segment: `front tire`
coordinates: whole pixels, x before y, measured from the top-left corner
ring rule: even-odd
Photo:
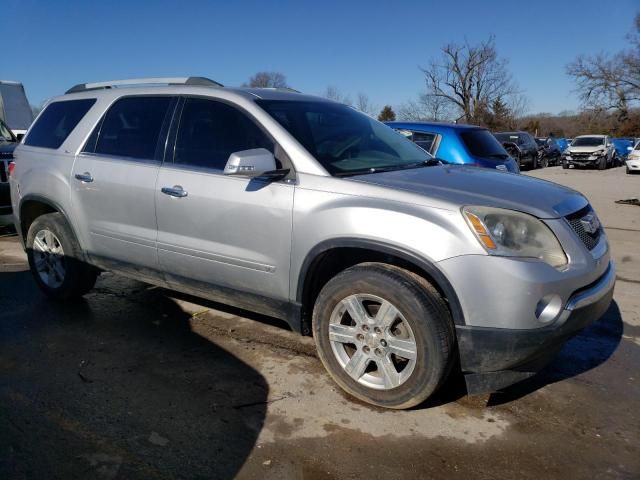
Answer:
[[[599,162],[598,165],[598,170],[605,170],[607,167],[607,159],[606,157],[602,157]]]
[[[313,313],[313,334],[320,359],[334,380],[347,392],[362,401],[382,407],[400,409],[412,407],[425,401],[445,380],[453,363],[454,341],[454,329],[449,312],[442,298],[434,288],[420,276],[397,267],[375,263],[363,263],[345,270],[329,281],[322,289],[316,301]]]
[[[98,274],[97,270],[83,261],[84,256],[77,240],[70,226],[62,214],[58,213],[49,213],[36,218],[29,228],[26,239],[27,253],[30,269],[39,288],[49,297],[59,300],[64,300],[82,296],[92,289],[95,284]]]
[[[549,157],[544,156],[540,158],[539,168],[545,168],[549,166]]]

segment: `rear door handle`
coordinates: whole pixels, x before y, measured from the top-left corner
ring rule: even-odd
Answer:
[[[94,180],[92,176],[89,172],[85,172],[81,174],[75,174],[75,178],[78,180],[82,181],[84,183],[89,183],[94,181],[92,180]]]
[[[187,196],[188,192],[183,189],[181,185],[176,185],[172,187],[163,187],[161,188],[161,192],[165,194],[173,197],[182,198]]]

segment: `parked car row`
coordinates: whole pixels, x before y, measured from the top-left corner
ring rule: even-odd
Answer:
[[[436,122],[387,122],[386,124],[414,142],[443,163],[482,167],[517,173],[523,168],[534,169],[560,165],[565,169],[572,167],[591,167],[603,170],[607,168],[623,165],[638,142],[631,138],[611,138],[606,135],[582,135],[572,139],[549,137],[534,137],[526,131],[500,132],[492,133],[483,127]],[[627,162],[627,173],[635,171],[635,155],[631,163]]]
[[[48,103],[16,150],[9,179],[16,230],[26,251],[33,278],[41,290],[56,301],[86,295],[104,270],[283,319],[297,332],[313,336],[321,361],[339,386],[361,400],[386,408],[408,408],[424,401],[443,384],[455,365],[459,365],[470,393],[493,391],[529,377],[545,365],[569,338],[600,317],[611,304],[616,275],[605,232],[588,200],[578,192],[528,176],[501,174],[499,170],[518,172],[516,160],[536,166],[538,158],[534,139],[521,131],[501,135],[519,154],[515,160],[486,128],[451,125],[427,132],[408,124],[395,124],[401,135],[350,107],[325,99],[278,89],[227,88],[209,79],[191,77],[117,81],[78,85]],[[471,163],[492,168],[460,168],[447,163]]]

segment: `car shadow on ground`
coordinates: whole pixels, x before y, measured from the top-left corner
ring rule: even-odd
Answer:
[[[617,304],[614,300],[605,314],[597,321],[566,342],[560,352],[556,355],[551,363],[537,374],[521,382],[493,394],[489,397],[488,406],[493,406],[505,404],[521,398],[545,386],[574,377],[597,367],[607,361],[613,354],[620,343],[623,333],[623,323],[621,314]]]
[[[269,387],[261,374],[220,347],[190,330],[189,315],[158,289],[139,288],[131,293],[98,291],[77,302],[56,303],[46,299],[39,293],[29,271],[0,272],[0,426],[0,478],[234,478],[251,453],[264,423]]]

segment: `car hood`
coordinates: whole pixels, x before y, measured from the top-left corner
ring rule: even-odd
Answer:
[[[586,206],[588,202],[584,196],[575,191],[557,184],[523,175],[506,173],[482,168],[448,165],[377,173],[353,177],[356,181],[414,193],[425,197],[424,201],[419,201],[425,205],[444,204],[451,208],[459,208],[466,205],[479,205],[510,209],[525,212],[541,218],[557,218],[576,211]]]
[[[590,146],[572,146],[568,147],[568,151],[572,153],[589,153],[605,149],[606,148],[602,145],[598,146],[594,146],[596,147]]]

